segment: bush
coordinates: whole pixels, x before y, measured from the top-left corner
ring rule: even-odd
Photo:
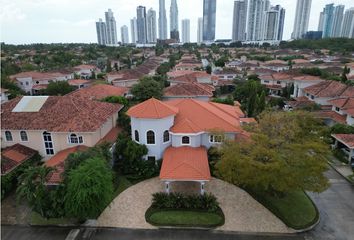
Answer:
[[[154,193],[151,207],[154,209],[172,209],[195,210],[204,210],[210,212],[216,212],[219,208],[219,204],[215,196],[211,194],[197,195],[184,195],[180,193],[172,193],[168,194],[163,192]]]

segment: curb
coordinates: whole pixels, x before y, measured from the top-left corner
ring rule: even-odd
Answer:
[[[347,181],[352,185],[354,185],[354,182],[349,179],[348,177],[344,176],[341,172],[336,169],[336,168],[331,162],[327,161],[331,168],[340,175]]]

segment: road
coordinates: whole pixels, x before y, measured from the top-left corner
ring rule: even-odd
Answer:
[[[320,211],[321,219],[320,223],[314,229],[309,232],[295,235],[265,235],[234,233],[228,233],[215,231],[197,230],[179,230],[173,229],[151,230],[111,229],[82,229],[77,239],[86,240],[97,240],[101,239],[108,240],[131,240],[135,239],[144,240],[188,240],[190,239],[197,240],[201,239],[206,240],[216,240],[218,239],[227,240],[231,239],[236,240],[354,240],[354,186],[350,184],[338,174],[334,170],[330,169],[326,174],[330,180],[331,184],[330,188],[321,194],[310,194]],[[13,226],[2,226],[1,235],[1,239],[6,240],[64,240],[71,229],[67,228],[40,228]]]

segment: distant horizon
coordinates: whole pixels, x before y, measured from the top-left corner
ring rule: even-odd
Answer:
[[[0,0],[2,7],[0,11],[1,29],[1,43],[18,45],[23,44],[41,44],[60,43],[67,44],[74,43],[93,44],[97,42],[95,22],[100,18],[104,19],[104,12],[111,8],[116,19],[117,25],[117,33],[118,41],[121,41],[120,27],[124,25],[128,26],[130,40],[130,19],[136,16],[136,7],[142,5],[148,8],[152,8],[159,13],[158,0],[131,0],[128,2],[121,0],[103,0],[99,1],[93,0],[86,1],[82,0],[73,1],[65,0],[58,1],[54,0],[28,0],[24,2],[20,0]],[[233,11],[233,0],[217,0],[216,33],[216,39],[231,39]],[[182,0],[177,0],[179,11],[179,23],[181,32],[181,23],[182,19],[190,19],[190,38],[193,43],[197,42],[197,19],[202,16],[202,12],[203,0],[190,1]],[[312,5],[309,26],[309,31],[316,31],[318,26],[319,15],[325,5],[331,3],[345,5],[345,10],[354,7],[352,0],[338,0],[334,1],[326,0],[313,0]],[[271,5],[275,5],[279,4],[286,9],[283,41],[290,40],[295,17],[296,0],[287,0],[286,2],[279,0],[270,0]],[[168,26],[170,19],[170,0],[166,0],[166,10]]]

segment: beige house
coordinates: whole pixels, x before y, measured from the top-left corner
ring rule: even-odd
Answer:
[[[36,150],[47,160],[59,152],[68,148],[80,145],[91,147],[95,145],[102,139],[115,130],[118,114],[123,106],[118,104],[114,104],[91,100],[78,96],[26,96],[19,97],[3,104],[2,103],[1,126],[1,141],[2,147],[8,147],[18,143]]]

